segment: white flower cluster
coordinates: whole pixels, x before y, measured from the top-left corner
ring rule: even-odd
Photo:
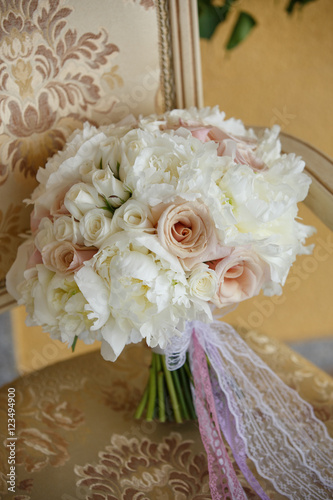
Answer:
[[[296,221],[297,203],[306,197],[310,181],[303,173],[304,162],[294,155],[281,154],[277,127],[267,131],[259,139],[238,120],[226,120],[218,108],[173,110],[165,114],[96,129],[88,124],[74,134],[64,150],[56,154],[38,173],[39,186],[32,195],[31,237],[20,247],[17,258],[7,277],[7,289],[21,303],[26,304],[30,324],[39,324],[53,336],[72,345],[77,337],[89,343],[97,339],[102,340],[102,354],[107,359],[115,361],[127,343],[145,340],[149,346],[165,348],[172,337],[181,334],[187,320],[211,321],[211,305],[224,308],[256,295],[262,288],[266,294],[279,293],[296,255],[310,251],[303,246],[312,230]]]

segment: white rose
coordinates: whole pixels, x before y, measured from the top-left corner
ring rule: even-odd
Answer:
[[[142,131],[137,128],[128,132],[125,136],[121,138],[120,143],[121,163],[121,175],[123,172],[123,166],[129,166],[133,165],[137,157],[144,148],[146,146],[146,142],[142,138]],[[122,174],[120,177],[122,178]]]
[[[134,199],[130,199],[125,203],[118,209],[116,211],[113,218],[113,223],[115,227],[122,229],[126,231],[141,230],[148,230],[151,232],[156,231],[154,230],[153,217],[151,211],[147,205]]]
[[[100,143],[99,150],[101,158],[97,168],[106,170],[109,169],[115,174],[118,179],[119,176],[120,154],[119,143],[119,139],[113,135],[109,136],[109,134],[115,134],[122,135],[126,133],[126,129],[120,128],[107,126],[102,128],[107,136],[105,140]]]
[[[98,166],[96,166],[93,160],[87,160],[81,165],[79,169],[79,173],[81,177],[83,182],[92,184],[92,177],[94,173],[98,170]]]
[[[92,181],[94,186],[99,193],[107,198],[109,204],[113,207],[118,207],[122,204],[129,198],[130,194],[129,190],[124,186],[123,182],[116,178],[110,169],[101,169],[95,171],[92,176]]]
[[[83,236],[81,235],[79,227],[79,223],[75,220],[73,216],[67,216],[63,215],[65,216],[61,216],[54,221],[54,227],[53,225],[55,239],[58,241],[69,241],[75,244],[82,245],[84,242]]]
[[[37,249],[41,252],[44,246],[54,241],[55,238],[53,224],[49,218],[46,217],[41,220],[37,234],[35,236],[35,245]]]
[[[217,290],[217,286],[218,280],[217,276],[214,270],[210,269],[207,264],[198,264],[192,271],[188,279],[189,286],[191,295],[205,301],[210,301],[214,296]]]
[[[80,231],[84,240],[85,245],[90,246],[94,246],[99,247],[105,238],[109,237],[112,233],[111,228],[112,222],[112,218],[105,216],[110,214],[109,213],[100,209],[93,209],[86,213],[81,220],[79,224]]]
[[[96,208],[105,206],[105,200],[101,197],[93,186],[87,184],[81,183],[77,183],[70,188],[70,190],[66,193],[64,203],[68,211],[72,214],[75,219],[80,220],[88,211]]]

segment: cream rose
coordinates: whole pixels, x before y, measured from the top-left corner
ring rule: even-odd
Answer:
[[[218,281],[216,273],[212,268],[211,270],[207,264],[198,264],[192,271],[188,279],[188,282],[191,295],[205,301],[209,301],[215,296],[217,289],[217,285]]]
[[[151,232],[155,231],[153,221],[153,217],[151,211],[149,207],[143,203],[133,199],[130,199],[119,208],[115,212],[113,219],[113,223],[115,227],[126,231],[141,230],[145,230]]]
[[[61,216],[55,220],[53,226],[54,236],[57,241],[69,241],[74,244],[82,245],[85,242],[80,232],[79,223],[75,221],[73,216]]]
[[[161,244],[165,248],[173,255],[181,259],[183,265],[186,270],[192,269],[198,263],[223,257],[229,254],[229,249],[220,246],[216,236],[214,224],[209,214],[207,207],[202,203],[195,201],[176,204],[171,204],[163,211],[158,220],[157,226],[158,236]]]
[[[78,183],[73,185],[65,195],[64,204],[67,209],[70,213],[75,219],[80,220],[89,210],[100,207],[105,206],[105,200],[101,197],[93,186],[83,183]]]
[[[216,262],[210,263],[210,267],[215,269],[218,280],[217,292],[212,301],[217,307],[223,307],[243,301],[258,294],[265,282],[269,280],[269,266],[257,256],[254,252],[249,249],[243,248],[237,248],[232,251],[230,255]]]
[[[84,261],[91,259],[97,250],[83,247],[75,246],[71,243],[67,241],[61,242],[56,241],[45,246],[42,250],[42,259],[46,268],[54,272],[64,275],[75,272],[82,267]]]
[[[93,209],[86,213],[81,220],[79,224],[80,231],[84,240],[85,245],[90,246],[95,246],[99,247],[106,238],[112,234],[111,228],[112,220],[111,218],[106,216],[110,213],[105,211],[105,212],[101,209]]]
[[[96,170],[92,176],[92,181],[95,188],[100,194],[106,197],[110,205],[114,207],[118,207],[126,201],[130,196],[129,190],[125,188],[123,182],[116,178],[109,168],[104,170],[105,169]]]

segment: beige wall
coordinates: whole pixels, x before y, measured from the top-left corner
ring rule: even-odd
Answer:
[[[239,0],[239,8],[252,14],[258,22],[246,41],[227,54],[223,48],[237,17],[238,10],[234,9],[227,22],[219,26],[211,41],[201,40],[201,47],[204,88],[204,100],[206,105],[218,104],[229,116],[236,116],[253,125],[269,125],[277,122],[284,131],[309,142],[333,157],[332,123],[333,105],[333,0],[318,0],[309,4],[300,12],[296,12],[291,16],[287,15],[283,8],[288,1],[276,0]]]

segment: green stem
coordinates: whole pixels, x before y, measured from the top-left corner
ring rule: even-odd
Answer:
[[[164,383],[164,377],[161,360],[161,356],[160,355],[156,355],[156,364],[157,382],[158,404],[158,410],[159,418],[160,422],[165,422],[166,420],[165,404]]]
[[[156,359],[156,368],[158,374],[161,370],[162,371],[161,355],[157,354],[155,355]]]
[[[149,386],[149,392],[148,403],[147,408],[146,421],[153,421],[156,399],[156,355],[154,352],[152,355],[152,361],[150,369]]]
[[[193,378],[190,368],[188,357],[187,358],[183,366],[184,366],[184,368],[188,376],[189,381],[193,384],[194,384],[193,379]]]
[[[72,352],[76,351],[75,350],[75,348],[78,338],[78,337],[79,336],[75,335],[73,342],[71,346]]]
[[[164,397],[164,376],[163,372],[160,371],[158,374],[158,390],[159,410],[159,418],[160,422],[165,422],[166,420],[165,402]]]
[[[179,370],[175,370],[171,372],[173,378],[176,391],[180,404],[181,409],[183,417],[186,419],[184,420],[189,420],[190,418],[188,410],[185,402],[184,395],[179,379],[179,377],[177,371]]]
[[[164,401],[165,405],[166,417],[167,421],[172,422],[174,421],[174,413],[171,406],[171,401],[168,393],[166,381],[164,376],[164,393],[165,397]]]
[[[149,385],[147,384],[141,400],[138,406],[134,416],[135,419],[140,419],[142,415],[146,405],[148,398],[149,389]]]
[[[182,419],[179,404],[176,393],[171,374],[166,365],[165,356],[162,356],[162,361],[166,382],[170,396],[172,405],[173,413],[174,411],[175,421],[178,423],[182,423]]]
[[[184,366],[179,369],[179,370],[182,386],[184,393],[185,400],[190,414],[191,419],[196,419],[196,414],[195,409],[193,403],[192,395],[189,384],[189,379],[187,376]]]

